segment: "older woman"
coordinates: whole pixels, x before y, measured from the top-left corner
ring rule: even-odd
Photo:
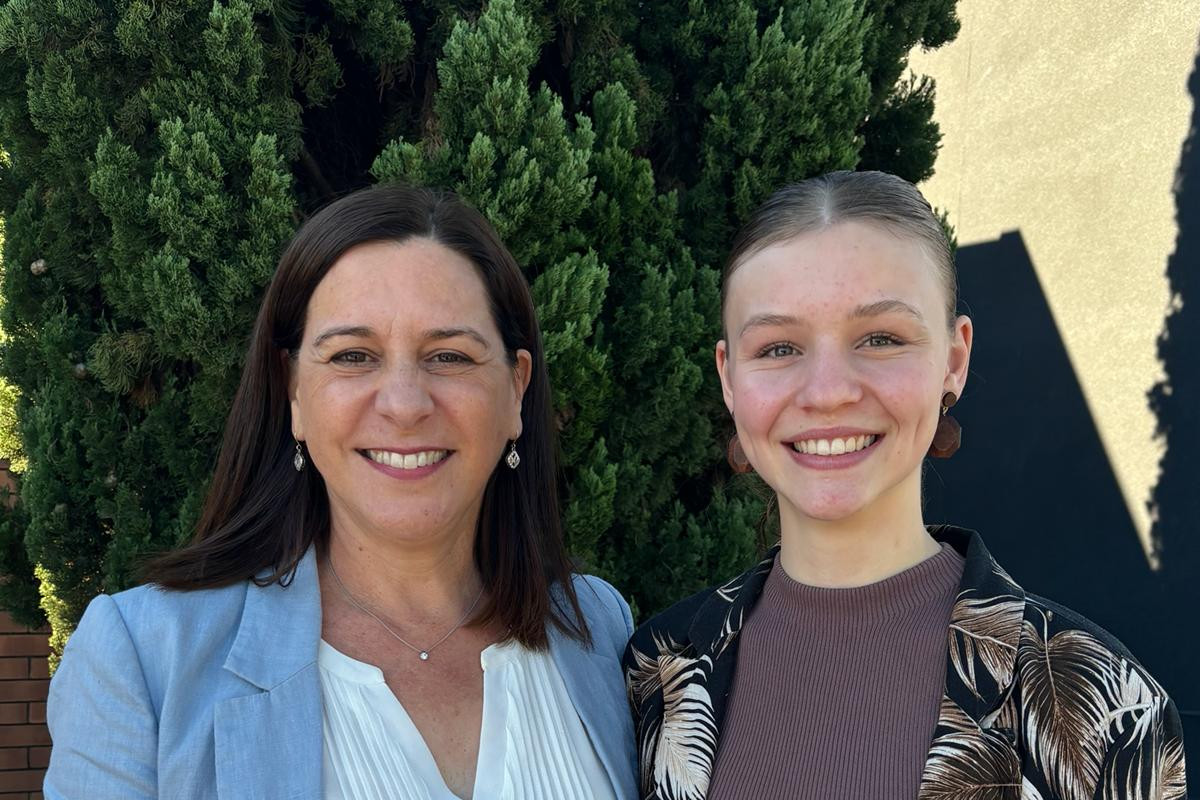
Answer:
[[[600,579],[573,576],[561,536],[547,370],[529,289],[513,259],[483,217],[447,193],[393,186],[360,191],[332,204],[305,224],[286,250],[261,307],[210,491],[192,544],[155,562],[148,585],[93,601],[69,642],[51,688],[47,717],[55,745],[44,789],[47,798],[523,798],[627,798],[634,794],[632,726],[627,719],[619,660],[633,623],[620,594]]]
[[[1160,686],[1113,637],[1068,609],[1023,591],[992,559],[978,535],[955,527],[926,528],[921,507],[922,458],[950,455],[959,443],[959,430],[948,413],[966,384],[973,331],[969,318],[956,315],[956,277],[945,233],[915,187],[885,173],[839,172],[781,189],[758,210],[734,243],[723,282],[723,339],[716,346],[716,365],[737,433],[729,451],[735,468],[752,467],[775,493],[782,541],[758,566],[718,588],[697,594],[650,621],[635,634],[625,660],[640,750],[642,797],[660,800],[987,798],[1021,800],[1185,797],[1184,761],[1179,716]],[[1054,535],[1031,524],[1030,538]]]

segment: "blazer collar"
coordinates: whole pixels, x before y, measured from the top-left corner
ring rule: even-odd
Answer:
[[[996,562],[976,532],[951,526],[933,526],[929,531],[936,540],[947,543],[965,558],[964,570],[949,625],[945,696],[956,704],[982,728],[990,727],[1010,693],[1016,677],[1016,661],[1026,602],[1025,592]]]
[[[251,581],[247,585],[243,615],[224,668],[261,689],[270,690],[316,661],[321,627],[320,593],[314,548],[310,547],[297,566],[291,581],[285,586],[278,583],[260,586]]]
[[[223,667],[258,690],[221,700],[214,709],[217,785],[217,796],[223,800],[272,800],[286,797],[295,800],[320,800],[322,788],[322,699],[317,658],[321,621],[319,587],[314,550],[309,548],[286,587],[275,582],[263,587],[247,581],[243,616]]]
[[[695,649],[698,658],[709,657],[714,659],[735,641],[747,616],[759,599],[780,547],[776,544],[754,567],[719,587],[709,595],[694,616],[689,629],[689,640]]]

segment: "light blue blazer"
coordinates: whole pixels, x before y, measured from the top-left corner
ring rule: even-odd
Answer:
[[[69,642],[50,687],[46,717],[54,744],[43,792],[50,800],[165,798],[172,800],[320,800],[322,791],[322,698],[317,658],[321,624],[320,599],[315,558],[311,549],[301,562],[290,585],[259,587],[249,581],[222,589],[176,592],[145,586],[93,600]],[[595,644],[590,649],[550,627],[550,653],[619,799],[636,797],[636,760],[631,719],[619,660],[633,628],[629,608],[616,590],[600,578],[576,576],[575,589]]]

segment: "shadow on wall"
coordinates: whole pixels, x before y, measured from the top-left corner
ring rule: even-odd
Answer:
[[[1200,636],[1196,635],[1194,613],[1200,606],[1200,580],[1184,581],[1188,571],[1200,577],[1200,560],[1175,541],[1183,527],[1163,547],[1164,569],[1152,572],[1020,233],[1008,232],[998,240],[960,248],[957,257],[962,294],[976,327],[971,377],[954,413],[964,428],[962,448],[950,461],[932,464],[925,476],[926,518],[930,523],[951,522],[978,530],[997,559],[1027,591],[1058,601],[1080,612],[1121,639],[1166,688],[1181,709],[1200,708]],[[1185,739],[1193,772],[1200,768],[1200,717],[1185,718]],[[1181,453],[1176,456],[1175,490],[1183,495],[1185,482],[1195,487],[1196,470],[1184,465]],[[1194,383],[1200,360],[1193,358],[1187,368]],[[1185,370],[1182,351],[1176,369]],[[1195,506],[1195,495],[1182,500]]]
[[[1183,145],[1173,188],[1176,204],[1177,237],[1174,250],[1165,267],[1173,304],[1157,346],[1165,377],[1149,394],[1150,406],[1156,415],[1159,433],[1166,447],[1150,506],[1154,521],[1153,531],[1161,549],[1165,579],[1177,590],[1171,599],[1190,604],[1176,607],[1189,630],[1176,632],[1181,639],[1192,639],[1189,663],[1179,663],[1176,680],[1189,682],[1191,695],[1186,699],[1192,738],[1187,749],[1190,795],[1200,797],[1200,659],[1196,659],[1195,640],[1200,637],[1200,626],[1195,617],[1200,604],[1200,546],[1200,469],[1196,451],[1200,445],[1200,143],[1197,139],[1200,128],[1200,42],[1188,85],[1193,107],[1189,131]]]

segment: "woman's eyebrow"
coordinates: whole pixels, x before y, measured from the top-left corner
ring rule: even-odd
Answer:
[[[423,338],[430,341],[435,341],[464,336],[477,342],[485,348],[490,347],[487,339],[475,329],[470,327],[433,328],[423,333]],[[368,338],[374,335],[373,329],[368,326],[354,325],[347,325],[330,328],[324,331],[313,340],[313,347],[318,347],[330,339],[341,336],[348,336],[360,338]]]
[[[371,328],[367,326],[339,326],[328,329],[316,337],[313,342],[313,347],[318,347],[328,340],[340,336],[349,336],[363,338],[371,336],[373,332]]]
[[[923,323],[923,316],[916,308],[898,299],[887,299],[856,307],[851,314],[851,318],[866,318],[880,316],[888,313],[899,312],[912,316]]]
[[[739,337],[743,335],[752,328],[759,327],[784,326],[795,325],[799,323],[799,319],[795,316],[782,314],[770,313],[763,313],[752,316],[742,327],[739,333]]]
[[[485,348],[490,348],[488,340],[479,332],[473,328],[469,327],[453,327],[449,328],[443,328],[433,329],[425,331],[423,335],[425,339],[433,341],[448,339],[463,336],[472,339]]]

